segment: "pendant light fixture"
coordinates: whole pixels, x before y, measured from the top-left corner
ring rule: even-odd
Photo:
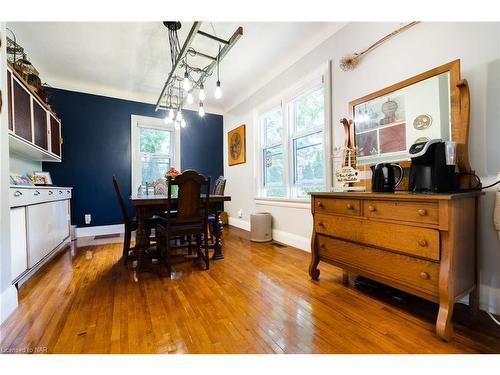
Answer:
[[[220,46],[219,44],[219,49],[217,57],[217,77],[216,88],[214,94],[214,95],[216,99],[220,99],[222,95],[220,79],[220,69],[219,65],[220,55]]]
[[[204,84],[202,83],[200,84],[199,95],[199,99],[200,101],[204,101],[206,97],[204,89]]]
[[[192,94],[190,91],[187,95],[186,99],[187,103],[191,105],[192,104],[194,103],[194,99]]]
[[[203,105],[203,103],[204,102],[200,101],[198,114],[199,114],[200,117],[204,117],[205,113]]]
[[[183,128],[185,128],[187,125],[185,120],[183,119],[181,119],[180,123],[180,127]]]

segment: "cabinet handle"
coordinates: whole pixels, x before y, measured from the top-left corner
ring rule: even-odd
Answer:
[[[354,208],[352,204],[350,203],[349,202],[346,206],[347,209],[352,210]]]
[[[19,196],[23,195],[21,191],[17,190],[16,190],[14,194],[15,197],[19,197]]]
[[[53,191],[49,190],[48,194],[51,195],[53,194]]]
[[[70,194],[70,190],[67,190],[67,194]]]
[[[426,279],[426,280],[430,278],[430,275],[426,272],[422,272],[421,271],[420,276],[422,279]]]
[[[369,211],[374,212],[376,209],[374,206],[370,205],[369,204],[368,209]]]
[[[63,192],[64,191],[59,190],[59,194],[62,194]]]
[[[34,194],[36,196],[40,195],[40,193],[37,189],[36,191],[35,189]]]
[[[418,212],[418,213],[420,216],[424,216],[427,215],[427,210],[423,209],[419,209]]]
[[[319,222],[318,225],[318,226],[323,227],[324,227],[324,223],[323,222]]]
[[[321,208],[323,207],[323,203],[322,202],[318,202],[317,205],[320,209]]]
[[[418,244],[423,247],[427,246],[427,241],[424,239],[420,239],[419,241],[418,239]]]

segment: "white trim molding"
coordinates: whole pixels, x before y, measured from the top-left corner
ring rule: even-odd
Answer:
[[[254,200],[255,204],[258,205],[272,206],[283,207],[303,209],[309,210],[311,208],[311,204],[310,200],[295,200],[283,199],[263,198],[255,197]]]
[[[81,227],[77,228],[77,238],[97,236],[98,235],[120,234],[124,233],[125,228],[123,224],[119,224],[115,225],[96,226],[86,227]]]
[[[0,293],[0,324],[2,323],[14,312],[18,305],[18,296],[16,286],[12,285]]]

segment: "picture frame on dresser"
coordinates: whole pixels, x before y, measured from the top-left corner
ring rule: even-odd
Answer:
[[[468,144],[470,99],[467,81],[460,78],[460,61],[456,60],[350,102],[349,111],[353,116],[359,105],[371,100],[382,97],[411,85],[444,73],[449,77],[449,139],[457,144],[457,166],[461,172],[465,172],[460,181],[462,192],[441,194],[400,192],[390,193],[380,193],[370,192],[369,180],[359,183],[368,187],[368,191],[363,193],[349,192],[342,193],[316,192],[311,193],[311,209],[313,220],[309,274],[312,280],[318,280],[320,275],[318,267],[321,262],[329,263],[342,269],[342,283],[348,287],[350,275],[363,276],[438,304],[439,308],[435,328],[438,336],[445,340],[451,340],[453,334],[452,317],[455,303],[468,295],[471,315],[476,317],[479,307],[479,297],[477,241],[478,202],[482,192],[471,188],[477,183],[469,178],[473,171],[470,166],[468,156]],[[404,167],[409,167],[410,161],[402,158],[400,153],[383,162],[399,162]],[[388,120],[384,120],[383,127],[398,117],[389,111]],[[363,163],[359,168],[369,172],[370,163]],[[416,127],[422,127],[423,116],[416,123]],[[355,131],[351,128],[350,136],[353,140]]]

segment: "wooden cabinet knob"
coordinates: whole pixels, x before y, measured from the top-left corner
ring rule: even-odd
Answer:
[[[420,216],[424,216],[427,215],[427,210],[423,209],[419,209],[418,212],[418,213]]]
[[[370,205],[369,204],[368,209],[369,211],[374,212],[376,209],[374,206]]]
[[[424,239],[420,239],[419,241],[418,239],[418,244],[423,247],[427,246],[427,241]]]
[[[318,225],[318,226],[323,227],[324,227],[324,223],[323,222],[319,222]]]
[[[349,202],[346,206],[347,209],[352,210],[354,208],[352,204],[350,203]]]
[[[323,207],[323,203],[322,202],[318,202],[317,205],[320,209],[321,208]]]
[[[420,276],[422,279],[426,279],[426,280],[430,278],[430,275],[426,272],[422,272],[421,271]]]

